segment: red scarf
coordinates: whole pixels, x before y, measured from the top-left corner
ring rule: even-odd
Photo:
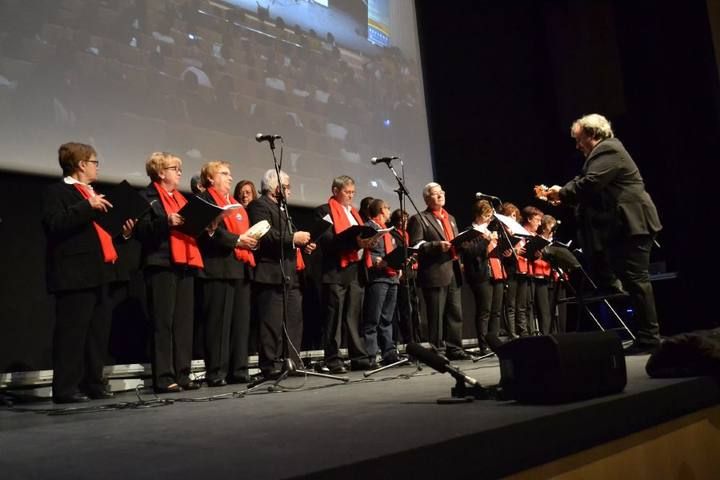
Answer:
[[[237,235],[245,233],[250,228],[248,216],[244,208],[241,205],[237,210],[230,214],[224,216],[224,224],[228,231]],[[220,194],[214,187],[206,189],[218,206],[223,207],[232,204],[239,204],[231,197],[226,197]],[[234,250],[236,259],[242,262],[247,263],[254,268],[255,262],[254,257],[251,251],[247,249],[238,246]]]
[[[296,271],[301,272],[299,271],[303,271],[306,268],[302,254],[302,252],[300,248],[296,248]]]
[[[384,243],[385,255],[387,255],[394,250],[395,246],[393,243],[391,233],[387,232],[382,235]],[[366,249],[365,257],[368,268],[372,268],[373,264],[373,260],[369,250],[371,249]],[[397,271],[390,267],[385,267],[383,270],[386,275],[390,277],[393,277],[397,275]],[[381,229],[385,229],[386,227],[385,223],[380,221],[379,219],[372,219]]]
[[[171,258],[173,264],[186,265],[198,268],[204,268],[203,260],[195,239],[173,228],[170,229],[169,243]],[[153,182],[153,185],[158,192],[161,201],[166,213],[168,216],[179,211],[187,202],[184,196],[177,190],[171,195],[157,182]]]
[[[503,267],[502,262],[498,255],[499,253],[497,250],[497,240],[491,240],[488,244],[487,250],[488,254],[488,258],[491,276],[492,279],[497,281],[500,280],[505,280],[507,277],[506,273]]]
[[[431,210],[433,215],[441,221],[443,228],[446,240],[451,241],[455,236],[451,225],[449,219],[449,215],[445,209],[442,208],[438,211]],[[453,245],[450,250],[451,255],[453,260],[456,260],[458,258],[457,253]]]
[[[338,201],[331,197],[328,202],[331,218],[333,222],[334,233],[338,234],[350,227],[351,223],[347,217],[345,209]],[[353,263],[359,261],[358,250],[348,250],[350,251],[341,252],[340,259],[340,265],[342,269]],[[358,212],[351,206],[351,213],[359,225],[363,225],[363,222]]]
[[[117,253],[113,244],[112,238],[98,223],[93,221],[93,225],[101,245],[104,262],[114,264],[118,258]],[[78,183],[74,183],[75,188],[76,188],[86,200],[93,196],[93,195],[86,185]]]

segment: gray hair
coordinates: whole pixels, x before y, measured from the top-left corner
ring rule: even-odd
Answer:
[[[268,169],[264,174],[261,180],[261,193],[265,194],[269,192],[275,192],[279,185],[276,169]],[[280,175],[281,180],[285,183],[289,182],[289,177],[287,173],[281,170]]]
[[[608,138],[613,138],[614,136],[610,122],[603,116],[599,114],[588,114],[576,120],[573,123],[571,127],[571,137],[572,135],[572,131],[577,127],[583,130],[587,135],[596,140],[604,140]]]
[[[347,175],[341,175],[334,178],[331,189],[341,189],[347,185],[355,185],[355,182],[353,178]]]
[[[440,187],[442,188],[440,184],[435,182],[431,182],[427,184],[426,184],[423,189],[422,191],[423,199],[427,199],[430,195],[431,188]]]

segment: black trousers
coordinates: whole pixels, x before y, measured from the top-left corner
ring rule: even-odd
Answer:
[[[450,352],[462,350],[462,331],[463,325],[461,291],[454,277],[450,285],[443,287],[437,287],[433,288],[423,287],[423,294],[426,305],[429,340],[436,348]]]
[[[264,284],[255,282],[253,286],[253,292],[256,309],[255,314],[259,324],[259,343],[258,347],[259,361],[259,368],[264,372],[282,368],[282,362],[286,357],[291,359],[299,369],[303,367],[300,355],[303,329],[302,318],[302,295],[300,290],[297,286],[288,288],[287,305],[287,317],[286,321],[287,337],[283,331],[283,285]]]
[[[156,388],[164,388],[174,383],[183,385],[188,383],[191,370],[193,337],[194,295],[194,278],[191,272],[179,269],[158,267],[148,267],[145,272],[148,308],[153,327],[152,348],[153,383]]]
[[[109,340],[111,312],[107,285],[102,285],[95,288],[55,293],[55,308],[56,318],[53,336],[53,380],[52,385],[54,397],[70,396],[81,390],[88,391],[104,388],[103,368]]]
[[[550,308],[549,280],[544,278],[532,278],[532,295],[530,298],[532,305],[531,311],[533,316],[537,319],[539,329],[542,334],[547,335],[551,333],[551,324],[552,320]]]
[[[486,337],[488,333],[499,333],[504,291],[504,283],[501,281],[496,281],[488,279],[481,282],[474,282],[469,285],[473,294],[475,302],[475,323],[478,339],[478,343],[481,348],[488,348]]]
[[[348,285],[334,284],[322,284],[322,298],[326,311],[324,335],[324,354],[326,363],[332,363],[340,360],[340,349],[342,341],[343,325],[347,333],[347,343],[350,360],[357,360],[366,359],[368,356],[360,329],[364,290],[358,280],[354,279]]]
[[[526,275],[510,274],[507,282],[508,286],[505,298],[505,305],[507,316],[508,326],[511,335],[527,336],[528,332],[528,308],[528,301],[529,279]]]
[[[250,283],[243,279],[199,279],[202,284],[204,355],[206,371],[206,380],[215,381],[238,375],[247,374],[248,360],[248,349],[250,322]]]
[[[650,235],[639,235],[628,237],[610,245],[608,251],[613,272],[620,280],[623,286],[630,295],[630,299],[635,310],[635,319],[637,327],[636,340],[643,344],[655,345],[659,343],[659,329],[654,294],[649,275],[650,253],[653,244],[654,236]]]

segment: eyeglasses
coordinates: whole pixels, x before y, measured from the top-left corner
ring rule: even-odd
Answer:
[[[97,160],[86,160],[87,163],[92,163],[96,165],[96,166],[100,166],[99,165],[100,162]]]
[[[178,173],[182,173],[183,171],[182,167],[176,166],[173,166],[169,167],[165,167],[164,170],[173,170],[177,172]]]

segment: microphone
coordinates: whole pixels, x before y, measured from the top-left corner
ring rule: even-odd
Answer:
[[[272,142],[276,140],[282,139],[283,138],[279,135],[265,134],[259,133],[255,136],[255,140],[259,143],[266,141]]]
[[[449,373],[457,380],[463,381],[474,386],[480,386],[480,383],[475,379],[466,375],[461,371],[450,364],[448,359],[417,343],[411,343],[407,345],[406,350],[408,354],[418,359],[440,373]]]
[[[389,157],[372,157],[371,160],[371,165],[375,165],[379,163],[389,164],[394,160],[399,159],[399,157],[395,156],[391,156]]]
[[[479,192],[478,191],[475,195],[476,199],[489,199],[498,200],[499,202],[499,198],[495,196],[489,195]]]

